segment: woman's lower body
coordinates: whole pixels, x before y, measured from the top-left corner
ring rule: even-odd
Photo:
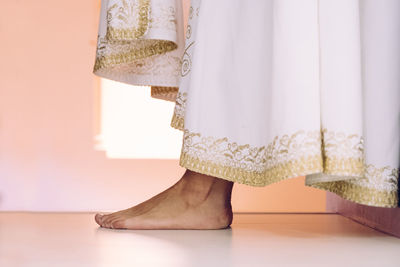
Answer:
[[[395,0],[376,1],[370,0],[281,0],[257,1],[223,0],[217,1],[191,0],[185,45],[180,30],[182,24],[180,0],[131,1],[133,10],[142,10],[133,21],[137,24],[132,36],[111,29],[122,27],[112,7],[122,1],[110,0],[104,12],[111,18],[100,32],[99,43],[95,71],[98,75],[134,84],[152,85],[152,96],[175,101],[175,109],[170,126],[184,131],[180,164],[188,170],[178,183],[145,204],[97,219],[102,226],[121,228],[223,228],[231,223],[230,194],[233,182],[261,186],[298,176],[306,176],[306,185],[332,192],[348,200],[365,205],[394,208],[398,206],[398,185],[400,154],[400,14],[400,3]],[[148,17],[146,31],[140,23],[144,13]],[[197,218],[195,214],[202,214],[211,225]],[[202,224],[180,224],[178,218],[184,222],[193,221]],[[117,57],[118,49],[126,51]],[[146,223],[139,219],[145,213]],[[111,40],[121,38],[120,43]]]

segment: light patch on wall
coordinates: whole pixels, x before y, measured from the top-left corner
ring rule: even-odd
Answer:
[[[182,132],[171,127],[170,124],[175,103],[150,97],[150,87],[138,86],[134,86],[105,79],[101,79],[101,110],[100,114],[101,118],[101,131],[100,135],[96,137],[99,145],[96,147],[106,151],[107,157],[112,158],[156,158],[175,159],[179,158],[182,142]]]

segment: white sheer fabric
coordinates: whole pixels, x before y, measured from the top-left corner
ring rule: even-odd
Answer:
[[[398,189],[400,142],[400,0],[375,0],[247,0],[191,0],[185,48],[178,39],[150,35],[151,26],[146,34],[130,40],[131,48],[135,49],[142,40],[170,41],[176,46],[169,52],[146,56],[144,60],[153,64],[165,64],[167,55],[179,56],[179,75],[173,76],[179,83],[163,83],[173,77],[163,78],[162,72],[152,72],[148,80],[140,80],[141,73],[137,71],[137,59],[110,66],[117,75],[110,77],[135,84],[163,86],[158,92],[168,91],[176,103],[171,125],[185,132],[179,165],[198,172],[254,186],[264,186],[287,178],[306,175],[306,185],[333,192],[346,199],[366,205],[385,207],[398,207]],[[161,20],[162,12],[157,11],[158,2],[168,3],[175,26],[175,36],[181,36],[182,7],[179,1],[131,1],[132,6],[148,3],[152,6],[147,14],[151,21],[156,15]],[[109,78],[107,68],[99,67],[95,73]],[[108,28],[103,24],[99,39],[108,34],[103,31]],[[175,99],[176,92],[167,88],[180,85]],[[97,62],[106,55],[98,51]],[[115,0],[122,6],[128,1]],[[117,26],[122,28],[127,25],[122,23]]]

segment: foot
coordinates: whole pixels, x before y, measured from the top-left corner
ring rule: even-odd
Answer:
[[[233,183],[222,179],[186,170],[181,179],[175,184],[166,190],[150,199],[140,204],[130,208],[106,215],[96,214],[95,220],[101,227],[117,229],[221,229],[226,228],[231,224],[232,220],[231,194]]]

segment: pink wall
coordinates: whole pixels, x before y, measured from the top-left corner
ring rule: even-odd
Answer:
[[[5,1],[2,5],[0,17],[0,154],[0,210],[55,210],[63,211],[112,210],[124,208],[139,202],[157,193],[177,180],[185,170],[177,165],[179,160],[127,160],[107,159],[103,152],[93,150],[95,130],[95,110],[97,78],[91,73],[94,60],[99,7],[99,0],[80,1],[76,0],[63,1],[39,0],[37,1]],[[235,189],[233,202],[236,211],[310,211],[317,212],[325,210],[325,192],[310,188],[304,186],[304,178],[297,178],[263,188],[239,186]]]

